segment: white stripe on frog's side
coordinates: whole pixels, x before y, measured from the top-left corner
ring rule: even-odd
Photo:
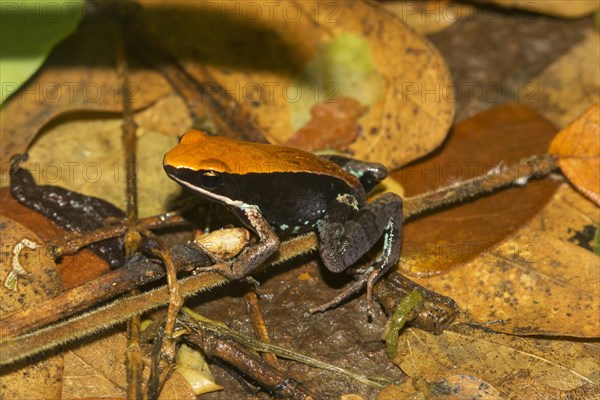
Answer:
[[[238,200],[233,200],[224,196],[221,196],[209,191],[193,185],[185,181],[171,175],[170,177],[177,181],[179,183],[208,197],[219,201],[227,205],[239,208],[243,210],[249,208],[254,208],[258,210],[260,209],[257,206],[248,204]]]

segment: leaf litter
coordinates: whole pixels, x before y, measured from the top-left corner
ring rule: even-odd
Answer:
[[[551,389],[559,390],[559,394],[569,390],[574,391],[581,390],[581,392],[576,392],[592,396],[597,387],[597,378],[585,371],[592,371],[597,370],[597,360],[581,355],[587,353],[582,353],[578,349],[582,348],[586,351],[597,352],[597,347],[594,343],[576,342],[565,340],[556,340],[550,342],[559,344],[557,348],[553,348],[548,346],[541,346],[542,350],[559,358],[565,355],[565,348],[576,348],[570,353],[576,361],[554,360],[547,361],[546,353],[536,353],[533,349],[519,350],[516,353],[522,352],[526,354],[521,356],[528,361],[520,364],[515,364],[515,371],[513,375],[508,374],[502,375],[506,380],[490,379],[483,373],[480,374],[473,372],[468,375],[477,377],[508,394],[512,393],[516,394],[523,389],[517,385],[521,384],[530,386],[541,387],[548,393],[557,393],[556,391],[552,392]],[[528,233],[535,235],[537,229],[543,228],[552,237],[536,237],[536,241],[539,238],[541,244],[547,240],[554,246],[549,249],[548,255],[542,255],[541,258],[548,257],[548,260],[553,260],[554,254],[554,250],[559,249],[563,246],[565,241],[561,238],[566,234],[565,226],[572,226],[578,229],[578,226],[570,225],[572,220],[579,218],[594,222],[598,224],[597,218],[594,215],[593,208],[591,212],[589,206],[573,192],[566,189],[562,188],[560,192],[555,196],[549,205],[544,208],[540,217],[534,220],[536,225]],[[468,296],[477,295],[477,290],[469,292],[471,293],[465,293],[457,300],[468,312],[467,316],[480,315],[478,322],[483,323],[496,321],[490,318],[495,318],[504,322],[508,321],[507,324],[501,324],[501,329],[505,329],[509,331],[528,328],[522,332],[529,333],[539,332],[540,328],[544,332],[554,332],[562,336],[566,330],[567,335],[572,335],[574,331],[576,336],[583,333],[587,336],[586,329],[594,328],[594,326],[584,326],[577,328],[559,327],[562,330],[558,332],[549,329],[566,314],[562,313],[563,309],[559,309],[558,315],[549,314],[550,318],[548,323],[542,320],[541,324],[536,318],[535,307],[533,307],[534,312],[532,312],[521,321],[510,320],[510,316],[515,315],[515,311],[508,307],[503,306],[497,308],[501,311],[499,319],[494,315],[486,315],[485,310],[485,304],[471,307],[471,303]],[[529,353],[533,354],[542,359],[540,364],[536,364],[536,367],[540,365],[546,368],[539,367],[539,370],[531,370],[527,367],[523,368],[523,365],[528,366],[530,360],[527,355]],[[448,335],[462,338],[462,342],[470,342],[464,337],[478,338],[482,331],[468,331],[464,332],[460,335],[453,334],[452,330]],[[581,263],[585,265],[593,265],[597,259],[587,257],[584,253],[576,253],[573,257]],[[568,284],[572,286],[568,290],[576,289],[582,287],[577,285],[586,285],[586,282],[577,282],[578,279],[585,281],[585,273],[583,278],[577,277],[567,278],[575,281]],[[449,280],[441,285],[440,293],[448,294],[448,288],[454,286],[453,281]],[[450,382],[456,382],[449,377],[456,376],[456,371],[452,371],[438,376],[442,380],[446,379]],[[538,339],[525,339],[517,338],[532,346],[541,343]],[[510,343],[508,344],[503,344],[503,348],[508,348],[508,353],[511,357],[515,357],[513,353],[515,352],[511,347],[518,347]],[[573,264],[570,259],[561,267],[565,274],[569,276],[569,266]],[[303,276],[316,276],[315,268],[309,270],[308,275],[306,271],[302,272]],[[435,289],[435,284],[429,285],[430,282],[435,282],[436,277],[426,281],[422,282],[427,286]],[[426,342],[426,340],[436,338],[430,335],[420,335],[420,341]],[[514,299],[519,296],[509,296],[508,306],[515,306]],[[174,126],[171,122],[167,127],[160,130],[174,132]],[[585,316],[585,312],[574,315],[574,319],[580,321],[583,316]],[[426,361],[430,358],[428,352],[424,352],[424,356],[419,361]],[[263,115],[264,121],[274,117],[272,113],[271,116]],[[482,287],[480,285],[474,285],[470,289]],[[309,54],[315,54],[314,49],[308,51]],[[232,83],[236,80],[236,76],[230,78]],[[40,126],[45,124],[39,124],[37,128],[30,128],[36,131]],[[327,32],[325,36],[331,37],[331,32]],[[495,338],[500,337],[495,334],[489,333]],[[450,346],[454,346],[458,343],[450,342]],[[569,325],[577,325],[577,323],[568,322]],[[525,268],[530,268],[532,264],[527,264]],[[582,304],[580,299],[574,299],[579,302],[578,305]],[[496,263],[492,267],[497,266],[498,260],[494,259]],[[113,130],[116,130],[116,120],[114,124]],[[422,150],[421,154],[427,153],[427,150]],[[310,278],[308,282],[314,282],[314,279]],[[474,360],[470,365],[475,365],[477,364]],[[245,317],[239,316],[240,322]],[[490,341],[489,338],[483,340],[483,342]],[[219,71],[224,73],[220,77],[227,75],[223,71]],[[552,368],[547,365],[556,364]],[[158,172],[151,173],[161,176]],[[410,333],[420,333],[414,330]],[[464,275],[455,279],[462,279]],[[273,304],[279,308],[280,304]],[[410,375],[414,378],[418,374]],[[352,24],[356,24],[356,21],[351,21]],[[507,244],[508,248],[510,249],[511,244]],[[246,79],[248,75],[242,74]],[[382,40],[380,35],[377,40]],[[116,193],[114,198],[119,198]],[[491,354],[493,349],[488,349]],[[566,374],[561,376],[561,371]],[[292,130],[288,130],[288,136]],[[517,238],[522,237],[518,233]],[[552,267],[552,261],[548,263]],[[434,145],[429,144],[431,149]],[[576,374],[581,375],[578,379]],[[481,357],[485,354],[479,353]],[[423,366],[425,372],[428,370]],[[341,311],[349,312],[346,309]],[[81,128],[86,128],[86,126],[81,126]],[[570,248],[564,252],[569,252]],[[340,333],[345,332],[340,329]],[[595,284],[592,280],[591,285]],[[523,359],[517,357],[514,359]],[[410,359],[414,362],[416,359]],[[528,228],[525,227],[526,233]],[[193,66],[189,69],[193,70]],[[218,70],[215,74],[219,74]],[[61,147],[57,145],[55,148]],[[465,357],[469,354],[465,353]],[[234,75],[239,72],[234,72]],[[338,345],[337,340],[334,340]],[[551,380],[556,378],[556,381]],[[365,6],[361,5],[359,8]],[[325,25],[321,23],[321,26]]]

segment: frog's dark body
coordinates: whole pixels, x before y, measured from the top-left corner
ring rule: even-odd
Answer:
[[[247,225],[258,234],[260,241],[252,247],[247,249],[230,265],[219,270],[222,274],[234,278],[245,277],[277,250],[280,241],[274,231],[293,234],[316,230],[319,240],[319,252],[324,265],[333,272],[341,272],[353,264],[372,247],[383,234],[385,238],[381,255],[356,283],[331,302],[310,311],[321,311],[340,302],[366,285],[371,292],[373,284],[398,261],[400,250],[400,236],[402,225],[402,199],[395,194],[385,193],[367,204],[366,193],[387,175],[387,171],[382,164],[363,162],[340,156],[321,157],[294,148],[237,141],[232,139],[210,136],[198,131],[190,131],[183,136],[179,145],[165,155],[164,169],[171,178],[206,198],[226,205]]]
[[[315,229],[318,222],[330,214],[343,212],[349,216],[355,211],[348,206],[335,200],[341,196],[353,196],[359,209],[366,203],[366,196],[363,186],[353,187],[341,179],[299,172],[294,173],[276,172],[267,174],[251,173],[242,175],[226,173],[221,174],[224,183],[214,190],[219,195],[245,203],[257,206],[261,213],[275,231],[290,234],[304,233]],[[195,185],[199,185],[197,172],[189,170],[175,170],[171,171],[167,168],[168,173]],[[249,223],[243,211],[236,207],[231,207],[232,212],[248,225]],[[312,199],[308,203],[303,199]]]

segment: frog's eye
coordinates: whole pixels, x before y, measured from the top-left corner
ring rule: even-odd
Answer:
[[[200,182],[204,188],[209,189],[214,189],[219,186],[223,183],[223,179],[222,175],[214,171],[204,171],[201,176]]]

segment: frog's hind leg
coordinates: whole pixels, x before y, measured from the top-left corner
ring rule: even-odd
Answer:
[[[402,212],[402,198],[392,193],[385,193],[361,209],[353,218],[344,224],[326,221],[318,227],[319,243],[319,251],[324,264],[330,270],[334,272],[340,272],[348,268],[373,247],[383,234],[384,240],[382,252],[374,264],[370,267],[352,284],[343,290],[340,294],[330,301],[320,306],[310,309],[309,313],[324,311],[339,304],[361,290],[366,286],[369,314],[372,314],[372,290],[375,283],[391,268],[397,263],[400,254],[403,217]]]

